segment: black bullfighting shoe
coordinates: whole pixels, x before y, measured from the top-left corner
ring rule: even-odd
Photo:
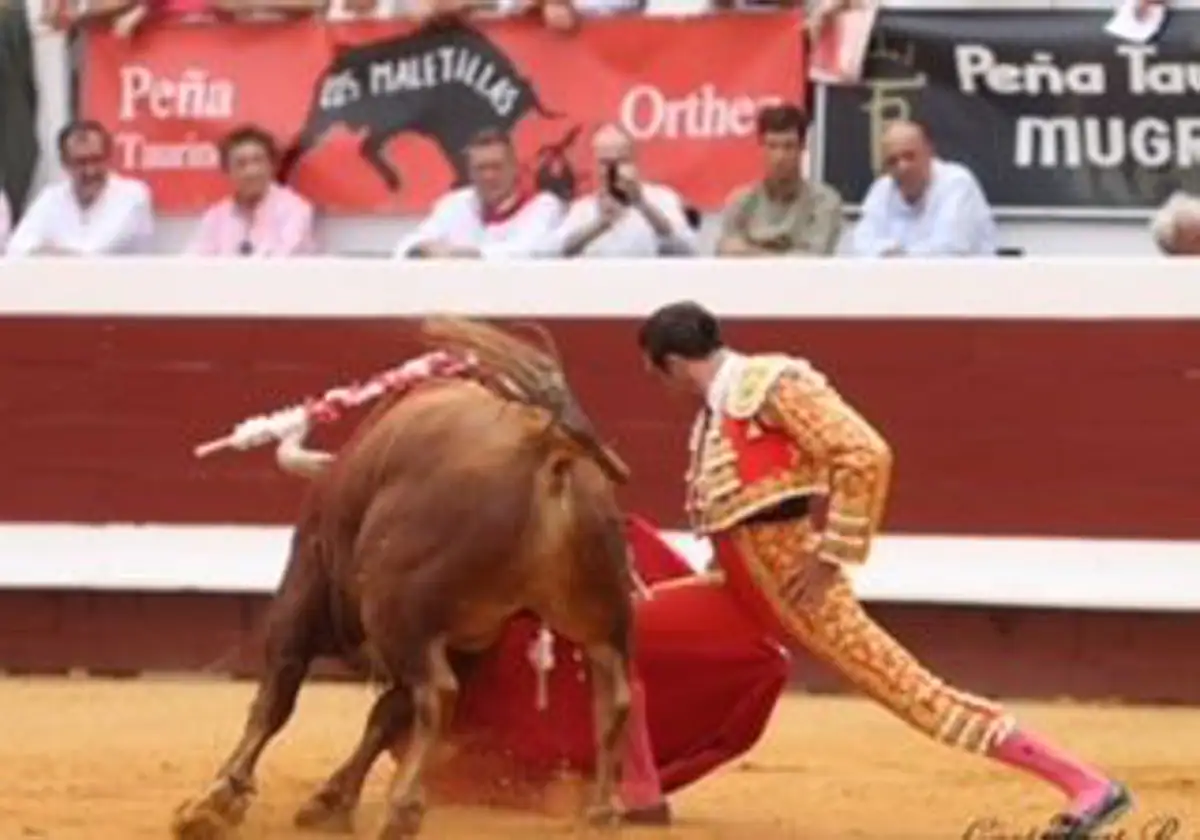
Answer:
[[[1115,782],[1110,785],[1107,795],[1093,806],[1077,814],[1064,813],[1057,816],[1048,831],[1043,835],[1042,840],[1090,840],[1093,834],[1111,823],[1130,810],[1133,804],[1132,796],[1124,785]]]

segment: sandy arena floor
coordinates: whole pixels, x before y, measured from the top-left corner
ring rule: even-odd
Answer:
[[[782,703],[764,741],[751,756],[674,798],[679,825],[669,831],[626,829],[620,836],[650,840],[835,840],[839,838],[963,838],[967,840],[1024,840],[1057,802],[1040,784],[923,741],[863,701],[796,697]],[[156,681],[107,682],[87,680],[43,681],[0,679],[0,840],[31,838],[110,840],[166,837],[170,813],[179,800],[199,792],[235,739],[253,688],[248,684]],[[1200,710],[1091,708],[1062,705],[1017,707],[1024,719],[1117,772],[1137,794],[1139,809],[1104,839],[1200,840]],[[240,835],[248,840],[298,836],[290,827],[291,812],[344,754],[357,736],[370,696],[366,687],[318,684],[307,688],[293,724],[268,753],[260,772],[260,794]],[[441,840],[510,840],[587,834],[564,820],[471,809],[432,810],[424,836]],[[381,813],[378,798],[388,761],[383,761],[369,788],[359,823],[359,837],[368,837]]]

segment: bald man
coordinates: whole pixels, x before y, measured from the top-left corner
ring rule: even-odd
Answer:
[[[1191,256],[1200,255],[1200,198],[1177,190],[1155,214],[1151,221],[1152,238],[1164,255]]]
[[[996,228],[985,196],[976,178],[965,166],[937,158],[930,138],[923,127],[911,121],[894,121],[883,131],[882,144],[885,172],[874,182],[863,202],[861,218],[852,238],[852,251],[859,256],[877,257],[994,256],[997,248]]]
[[[642,182],[636,166],[634,145],[631,137],[616,124],[605,124],[598,129],[592,139],[595,164],[595,192],[577,199],[549,243],[547,256],[576,257],[690,256],[696,253],[698,237],[687,221],[683,202],[678,194],[667,185]]]

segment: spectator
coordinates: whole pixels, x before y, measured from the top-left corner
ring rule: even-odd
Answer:
[[[0,187],[0,255],[4,254],[5,252],[11,228],[11,210],[4,190]]]
[[[437,201],[431,212],[412,233],[402,239],[395,249],[394,257],[445,257],[498,258],[531,256],[541,248],[562,216],[563,208],[559,199],[548,193],[525,190],[520,187],[517,155],[509,136],[499,129],[485,129],[468,144],[466,152],[471,185],[451,192]]]
[[[428,11],[423,14],[450,14],[465,16],[539,17],[548,29],[565,33],[577,30],[582,18],[641,12],[644,8],[646,0],[419,0]]]
[[[41,7],[41,22],[48,27],[59,30],[65,30],[82,26],[109,23],[130,12],[136,5],[136,0],[45,0]]]
[[[195,236],[187,249],[190,254],[200,255],[280,257],[315,253],[313,206],[299,194],[275,180],[280,153],[272,136],[257,126],[244,126],[233,131],[222,140],[220,147],[221,164],[232,184],[232,194],[211,207],[202,218]]]
[[[207,0],[137,0],[131,4],[126,3],[123,11],[119,12],[113,19],[112,29],[119,37],[130,38],[146,20],[157,21],[170,20],[178,22],[212,22],[216,19],[213,14],[214,4]]]
[[[415,4],[396,0],[329,0],[326,16],[327,20],[337,22],[367,18],[387,19],[399,16],[402,10],[410,10],[409,18],[418,18],[419,7],[414,8]]]
[[[543,23],[550,31],[567,32],[577,29],[582,19],[607,17],[624,14],[637,14],[644,11],[647,0],[539,0],[535,5],[539,7]]]
[[[139,253],[149,250],[154,227],[152,199],[148,186],[141,181],[110,172],[113,149],[112,138],[102,124],[94,121],[71,122],[60,131],[57,140],[58,152],[69,179],[46,186],[33,202],[16,228],[8,245],[9,256],[46,255],[106,255]]]
[[[277,21],[321,15],[327,10],[328,0],[212,0],[213,9],[220,18],[232,18],[236,21]],[[173,0],[173,2],[182,2],[182,0]]]
[[[768,11],[776,11],[780,9],[801,8],[806,4],[801,0],[710,0],[705,4],[711,11],[737,11],[741,12]]]
[[[920,125],[907,121],[895,121],[885,129],[881,144],[886,172],[875,181],[863,202],[862,216],[853,236],[853,251],[859,256],[986,256],[995,254],[997,234],[991,212],[983,192],[973,174],[963,165],[937,158],[927,131]]]
[[[757,132],[765,157],[764,180],[736,191],[726,205],[717,252],[723,256],[756,256],[776,254],[831,255],[836,248],[842,227],[842,199],[835,189],[823,183],[806,180],[802,174],[802,160],[808,129],[807,117],[795,105],[765,107],[758,115]]]
[[[1165,255],[1192,256],[1200,255],[1200,198],[1181,191],[1174,192],[1153,217],[1151,221],[1151,233],[1156,244]]]
[[[694,255],[698,237],[687,221],[683,201],[674,190],[664,185],[641,182],[635,165],[632,140],[624,130],[613,124],[606,124],[598,129],[593,138],[596,170],[600,184],[596,192],[576,200],[546,249],[548,255],[572,257],[578,256],[625,257],[668,255]]]

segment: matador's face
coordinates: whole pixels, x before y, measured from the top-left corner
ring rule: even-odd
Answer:
[[[695,394],[696,390],[691,377],[688,373],[686,363],[677,356],[668,355],[661,365],[657,365],[648,357],[644,357],[644,365],[651,375],[661,383],[670,392],[682,394]]]

